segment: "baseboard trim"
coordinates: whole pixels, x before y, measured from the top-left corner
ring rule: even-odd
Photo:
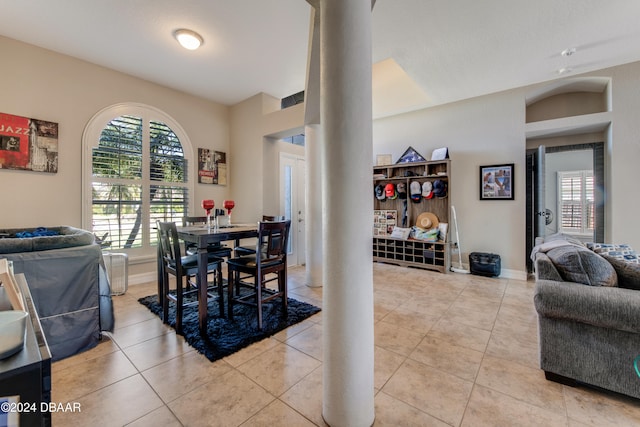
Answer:
[[[128,285],[135,285],[152,282],[157,282],[157,272],[147,272],[128,276]]]
[[[527,271],[514,270],[506,269],[501,269],[500,273],[499,278],[510,279],[521,280],[526,281],[528,277]],[[461,268],[469,270],[469,266],[467,263],[463,263]],[[456,262],[451,264],[452,267],[459,267],[460,264]]]
[[[519,280],[526,281],[528,276],[526,271],[515,270],[503,269],[499,277],[502,278]]]

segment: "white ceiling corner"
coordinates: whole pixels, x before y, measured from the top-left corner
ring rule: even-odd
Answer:
[[[574,71],[567,77],[573,78],[587,72],[640,60],[640,1],[634,0],[484,0],[433,1],[419,0],[378,0],[373,11],[374,111],[381,116],[455,101],[537,83],[559,80],[558,68],[568,67]],[[303,90],[305,85],[311,6],[305,0],[191,0],[178,2],[169,0],[140,1],[120,0],[98,1],[76,0],[0,0],[0,35],[52,50],[224,104],[232,105],[261,92],[281,98]],[[188,28],[201,34],[205,41],[201,49],[192,52],[181,49],[171,34],[177,28]],[[559,52],[570,47],[576,47],[575,55],[564,57]]]

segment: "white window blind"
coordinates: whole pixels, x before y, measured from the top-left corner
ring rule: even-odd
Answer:
[[[171,128],[163,122],[130,115],[122,115],[111,120],[101,131],[98,145],[92,149],[92,198],[91,221],[94,233],[108,244],[111,249],[143,248],[155,244],[157,239],[154,229],[157,220],[179,222],[188,210],[187,162],[179,139]]]
[[[563,233],[584,235],[593,234],[594,228],[594,179],[592,170],[584,170],[582,171],[564,171],[558,172],[558,212],[560,212],[559,229],[558,231]]]

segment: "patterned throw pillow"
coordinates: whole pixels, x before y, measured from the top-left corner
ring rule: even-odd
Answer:
[[[640,263],[640,257],[633,248],[626,244],[615,244],[593,243],[586,243],[587,247],[596,253],[609,256],[630,263]]]

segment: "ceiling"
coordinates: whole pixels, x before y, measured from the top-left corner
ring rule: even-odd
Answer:
[[[451,102],[640,60],[640,0],[448,0],[377,0],[373,12],[373,72],[374,116],[382,116]],[[261,92],[280,98],[304,90],[311,6],[304,0],[102,0],[0,0],[0,35],[45,48],[224,104],[232,105]],[[171,34],[178,28],[189,28],[201,34],[206,42],[198,51],[187,51],[178,45]],[[561,51],[575,47],[574,55],[562,56]],[[570,68],[571,72],[561,75],[557,72],[562,68]],[[11,58],[3,58],[7,66]]]

